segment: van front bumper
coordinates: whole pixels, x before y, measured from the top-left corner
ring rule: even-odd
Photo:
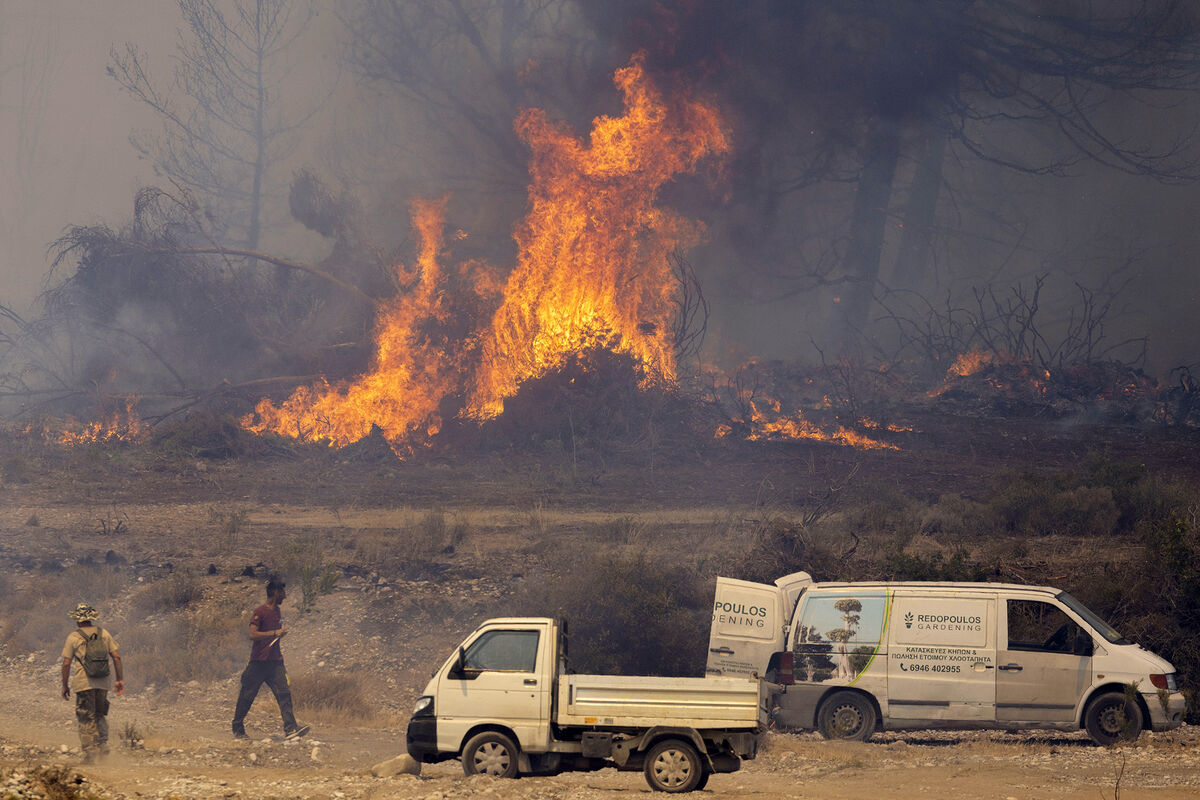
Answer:
[[[435,763],[445,759],[439,756],[437,745],[436,717],[416,715],[410,719],[406,734],[406,748],[409,755],[419,763]]]
[[[1173,692],[1168,695],[1165,705],[1157,694],[1147,694],[1144,698],[1150,714],[1150,728],[1155,731],[1171,730],[1178,727],[1182,724],[1186,705],[1186,700],[1182,692]]]

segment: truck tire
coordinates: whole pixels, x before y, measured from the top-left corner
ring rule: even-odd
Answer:
[[[655,744],[647,753],[644,764],[644,773],[648,784],[653,790],[674,793],[691,792],[698,788],[704,776],[705,766],[698,752],[692,744],[678,739],[666,739]]]
[[[876,724],[876,713],[870,700],[860,693],[849,691],[838,691],[829,696],[822,704],[818,713],[818,730],[827,739],[865,741],[873,735]]]
[[[1098,745],[1107,746],[1123,741],[1135,741],[1140,736],[1143,725],[1143,716],[1138,702],[1128,700],[1122,692],[1113,691],[1104,694],[1094,700],[1089,706],[1085,716],[1085,727],[1089,735]]]
[[[469,776],[479,774],[502,778],[513,778],[517,777],[518,761],[518,747],[508,736],[494,731],[485,731],[471,738],[463,748],[462,759],[464,774]]]

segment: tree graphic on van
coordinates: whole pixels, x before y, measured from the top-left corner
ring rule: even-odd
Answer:
[[[831,641],[835,642],[835,652],[838,657],[837,669],[834,677],[851,680],[855,677],[850,660],[848,649],[848,643],[854,636],[861,618],[862,604],[857,598],[844,598],[834,602],[834,608],[841,612],[844,628],[828,631],[826,635]]]
[[[800,627],[795,648],[797,671],[802,680],[824,683],[848,684],[854,681],[871,663],[879,646],[887,604],[886,594],[870,594],[848,597],[831,594],[815,593],[806,597],[797,613]]]
[[[914,617],[913,613],[911,611],[905,613],[904,617],[905,625],[906,629],[911,629],[913,623]]]

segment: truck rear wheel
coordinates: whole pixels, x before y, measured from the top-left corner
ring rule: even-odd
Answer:
[[[705,768],[700,756],[694,746],[682,740],[668,739],[657,743],[648,751],[644,765],[644,773],[648,784],[653,790],[674,793],[691,792],[698,788],[704,778]]]
[[[1085,716],[1085,727],[1090,737],[1097,743],[1104,746],[1112,745],[1121,740],[1130,741],[1136,740],[1141,733],[1143,724],[1143,715],[1136,701],[1128,700],[1122,692],[1109,692],[1102,695],[1090,704]]]
[[[876,716],[874,708],[870,700],[860,693],[849,691],[840,691],[833,694],[821,705],[818,715],[818,729],[825,738],[861,741],[866,741],[874,732],[876,724]]]
[[[485,731],[471,738],[463,748],[462,761],[465,776],[480,774],[503,778],[513,778],[517,776],[518,760],[518,748],[512,740],[503,734],[492,731]]]

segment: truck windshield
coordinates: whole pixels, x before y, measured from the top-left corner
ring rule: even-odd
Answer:
[[[1081,617],[1098,633],[1111,643],[1121,645],[1132,644],[1126,639],[1108,623],[1068,593],[1060,592],[1056,598]]]

